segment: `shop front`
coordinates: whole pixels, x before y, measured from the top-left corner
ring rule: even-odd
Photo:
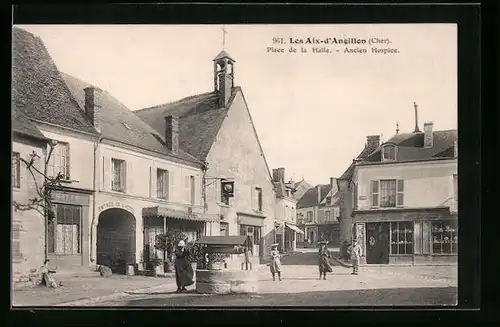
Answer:
[[[410,209],[376,210],[354,211],[355,236],[362,248],[361,264],[375,264],[379,265],[392,264],[416,265],[421,264],[456,264],[458,251],[458,220],[456,215],[450,213],[449,208],[445,207],[438,208]]]
[[[291,251],[295,251],[296,249],[297,239],[297,235],[300,235],[305,233],[301,230],[295,225],[289,222],[286,222],[285,225],[286,226],[285,231],[285,241],[284,239],[285,246],[285,250],[286,252]]]
[[[241,212],[237,212],[237,219],[239,226],[239,235],[244,236],[248,236],[252,244],[251,249],[251,255],[257,257],[263,256],[262,241],[262,230],[264,226],[264,222],[265,216],[255,215],[245,213]]]

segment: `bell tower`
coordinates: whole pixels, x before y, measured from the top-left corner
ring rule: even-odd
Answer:
[[[231,96],[234,83],[234,65],[235,61],[231,58],[227,52],[223,50],[218,54],[214,60],[214,90],[218,93],[219,105],[221,107],[225,107],[228,103]]]

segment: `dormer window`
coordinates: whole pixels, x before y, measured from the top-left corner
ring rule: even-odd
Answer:
[[[394,145],[384,145],[382,149],[382,161],[392,161],[396,160],[396,146]]]

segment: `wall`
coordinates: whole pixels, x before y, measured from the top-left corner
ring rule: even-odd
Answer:
[[[453,174],[457,174],[457,164],[456,160],[441,160],[437,161],[413,163],[387,164],[375,166],[357,166],[355,174],[355,182],[358,186],[358,206],[359,210],[371,209],[370,186],[371,180],[392,179],[404,179],[404,207],[416,208],[421,207],[433,207],[446,205],[450,205],[453,197]]]
[[[275,211],[275,217],[276,221],[285,221],[293,223],[297,223],[296,215],[297,217],[296,202],[297,201],[286,198],[276,198]],[[287,207],[288,205],[288,209],[286,209]]]
[[[256,187],[262,188],[263,208],[262,215],[266,217],[263,222],[264,226],[260,232],[264,240],[260,250],[267,254],[269,251],[268,247],[274,242],[274,217],[275,195],[270,174],[257,140],[242,94],[238,92],[218,133],[207,158],[208,165],[207,178],[233,178],[234,184],[234,197],[230,199],[230,203],[234,208],[236,212],[243,212],[249,214],[255,214],[252,191]],[[207,212],[211,214],[219,214],[224,205],[220,204],[220,180],[206,187],[207,205]],[[230,235],[239,235],[239,228],[237,219],[234,215],[228,219]],[[217,231],[217,225],[212,230]],[[213,181],[209,179],[208,183]]]
[[[13,277],[26,274],[31,269],[37,269],[42,265],[45,258],[44,249],[45,242],[44,225],[44,218],[42,214],[34,210],[24,211],[15,211],[12,207],[13,228],[19,228],[19,246],[22,257],[12,257],[12,263]],[[12,188],[12,196],[13,200],[21,204],[27,204],[29,199],[37,196],[35,182],[29,171],[23,163],[20,163],[20,188]],[[43,162],[45,158],[45,146],[37,142],[15,135],[12,145],[12,151],[19,153],[21,158],[29,160],[29,155],[34,151],[42,157],[35,162],[35,167],[43,171]],[[38,185],[43,183],[42,176],[35,174]]]

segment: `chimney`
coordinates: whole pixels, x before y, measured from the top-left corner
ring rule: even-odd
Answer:
[[[279,179],[277,180],[284,183],[285,179],[285,168],[279,168],[277,169],[278,171],[278,177]]]
[[[322,197],[321,196],[321,185],[317,185],[317,189],[318,199],[317,203],[320,204],[321,202]]]
[[[174,155],[178,154],[179,146],[179,134],[178,121],[178,117],[170,115],[166,117],[165,118],[165,122],[166,126],[165,133],[165,141],[168,148]]]
[[[338,191],[337,179],[333,177],[330,178],[331,192],[332,196],[331,199],[331,203],[329,204],[333,204],[333,197]]]
[[[415,101],[414,103],[415,119],[415,126],[414,133],[418,133],[422,131],[419,130],[418,121],[418,107]]]
[[[274,182],[278,182],[279,180],[278,173],[278,169],[273,169],[272,172],[273,180]]]
[[[369,135],[371,136],[367,136],[367,144],[368,148],[372,150],[373,151],[379,147],[380,143],[380,136],[378,135]]]
[[[101,106],[100,96],[101,90],[93,86],[89,86],[84,89],[85,95],[85,100],[84,107],[85,113],[88,118],[94,127],[100,132],[100,128]]]
[[[454,157],[457,158],[458,158],[458,140],[455,140],[454,143]]]
[[[432,148],[433,146],[433,122],[427,122],[425,123],[424,124],[424,147],[427,148]]]

